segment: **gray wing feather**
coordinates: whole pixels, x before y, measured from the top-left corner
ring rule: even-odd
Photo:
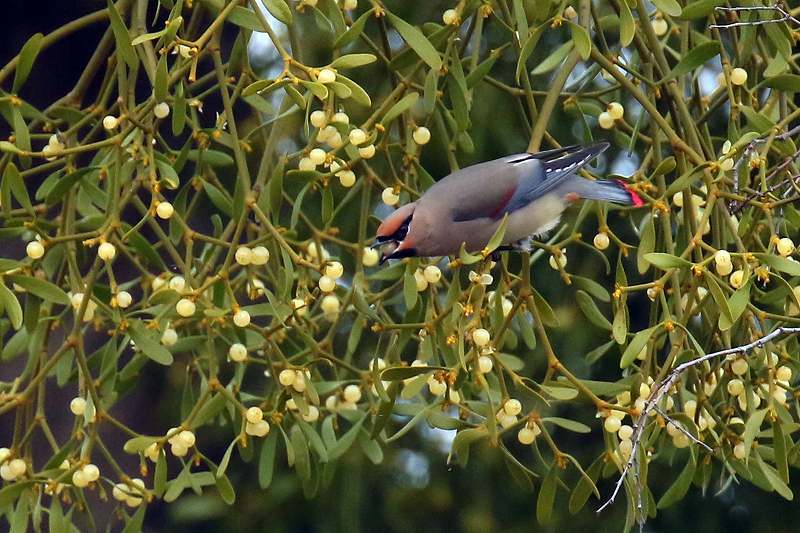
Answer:
[[[519,154],[516,159],[509,158],[509,164],[521,167],[522,171],[522,176],[516,191],[500,214],[510,213],[527,205],[532,201],[543,196],[554,189],[609,147],[609,143],[603,142],[585,146],[573,146],[531,154]]]

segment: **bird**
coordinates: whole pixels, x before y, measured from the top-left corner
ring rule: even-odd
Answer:
[[[501,250],[517,249],[534,236],[544,235],[557,225],[563,212],[572,203],[583,198],[639,207],[645,203],[623,180],[590,180],[577,175],[579,170],[610,147],[609,142],[597,142],[589,145],[575,145],[533,153],[520,153],[462,168],[444,177],[424,192],[418,200],[401,206],[384,220],[377,229],[374,247],[382,248],[381,264],[387,260],[408,257],[435,257],[459,254],[462,244],[468,252],[476,252],[484,249],[507,215],[507,222]]]

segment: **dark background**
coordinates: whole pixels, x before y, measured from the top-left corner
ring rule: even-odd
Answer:
[[[285,465],[279,445],[279,466],[271,488],[265,491],[258,488],[256,462],[246,463],[235,457],[228,472],[238,493],[234,507],[228,507],[209,489],[201,497],[188,492],[174,505],[153,504],[147,512],[146,529],[152,531],[241,531],[252,530],[287,531],[569,531],[622,530],[626,503],[621,500],[609,511],[595,516],[596,501],[591,501],[576,517],[566,512],[568,492],[558,492],[553,525],[543,528],[536,523],[536,492],[528,492],[514,482],[497,451],[484,446],[474,448],[468,468],[449,467],[439,442],[430,431],[415,431],[385,450],[384,463],[375,466],[355,450],[340,462],[332,487],[313,500],[305,499],[293,473]],[[645,530],[666,532],[678,530],[720,532],[798,531],[800,515],[796,504],[749,486],[732,486],[719,496],[713,484],[704,495],[694,486],[683,502],[663,511],[646,525]],[[21,96],[40,107],[69,91],[105,28],[96,24],[42,53]],[[4,25],[0,37],[0,63],[5,64],[34,32],[46,33],[79,16],[104,7],[106,2],[83,0],[44,2],[14,0],[3,2]],[[558,290],[561,285],[552,273],[542,272],[540,279],[552,278],[553,283],[542,283],[543,291],[558,312],[563,327],[553,332],[556,352],[567,355],[564,361],[581,377],[610,378],[618,373],[614,357],[604,359],[591,369],[582,361],[582,350],[603,341],[601,332],[588,325]],[[145,433],[156,433],[175,423],[168,415],[176,411],[177,398],[168,396],[170,380],[178,377],[147,365],[141,376],[142,386],[117,408],[128,411],[120,417]],[[474,110],[472,127],[478,152],[467,159],[516,151],[525,145],[514,119],[516,113],[493,104]],[[562,432],[557,435],[561,446],[588,465],[600,451],[599,433],[590,408],[583,406],[570,415],[594,426],[593,434],[582,436]],[[672,467],[663,460],[651,465],[651,488],[658,498],[684,467],[686,454],[676,454]],[[200,430],[204,449],[210,457],[221,457],[227,442],[222,431]],[[596,278],[597,260],[570,256],[571,271]],[[52,417],[63,431],[69,422],[63,404],[71,395],[53,396]],[[426,154],[426,164],[435,176],[441,175],[446,162],[434,153]],[[433,18],[452,2],[419,2],[430,9]],[[101,525],[114,512],[109,506],[96,517]],[[609,495],[614,478],[601,482],[600,491]],[[489,89],[483,89],[485,102],[498,95]],[[521,449],[513,450],[525,460],[531,452]],[[127,464],[134,472],[137,464],[129,455]],[[525,372],[537,375],[534,361]],[[8,435],[5,419],[0,430]]]

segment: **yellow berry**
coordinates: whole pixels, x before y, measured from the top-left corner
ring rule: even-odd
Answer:
[[[652,27],[654,31],[655,35],[660,37],[666,34],[668,30],[668,22],[661,18],[658,18],[652,21]]]
[[[448,9],[443,12],[442,19],[445,25],[454,25],[459,23],[459,17],[457,11],[454,9]]]
[[[117,306],[123,309],[129,307],[132,303],[132,297],[130,293],[124,290],[118,292],[116,296],[116,302]]]
[[[105,243],[100,244],[97,251],[98,255],[101,259],[105,261],[109,261],[113,259],[116,254],[116,250],[114,245],[108,242],[103,242]]]
[[[598,117],[598,122],[599,126],[603,129],[609,129],[613,128],[614,124],[614,120],[609,113],[604,111]]]
[[[435,284],[439,282],[441,278],[441,271],[436,265],[430,265],[424,268],[423,274],[427,282],[431,284]]]
[[[476,346],[483,347],[487,345],[490,341],[490,334],[485,328],[479,328],[474,330],[472,334],[472,339]]]
[[[334,279],[326,275],[319,278],[318,285],[321,291],[327,293],[334,291],[336,287],[336,283]]]
[[[739,442],[734,446],[733,451],[734,457],[740,460],[746,459],[747,455],[747,450],[743,442]]]
[[[153,111],[156,118],[162,119],[167,117],[170,113],[170,109],[169,105],[165,102],[160,102],[154,107]]]
[[[367,138],[367,134],[362,130],[358,128],[354,128],[356,129],[351,130],[348,137],[351,144],[355,146],[358,146],[366,142]]]
[[[313,148],[309,153],[308,157],[313,164],[318,166],[324,163],[327,155],[325,151],[319,148]]]
[[[792,376],[792,369],[787,366],[780,366],[776,371],[776,379],[780,381],[784,381],[788,382]]]
[[[343,396],[344,400],[348,402],[357,403],[361,399],[362,395],[361,390],[359,386],[354,384],[346,386],[343,392]]]
[[[629,425],[625,424],[621,425],[617,432],[618,436],[621,440],[626,440],[630,439],[633,434],[633,428]]]
[[[316,128],[320,129],[326,126],[327,122],[327,118],[325,112],[321,110],[316,110],[311,113],[309,119],[311,124]]]
[[[333,279],[339,279],[343,274],[343,267],[341,263],[337,261],[330,262],[325,268],[325,275]]]
[[[335,295],[331,294],[325,296],[322,300],[320,306],[323,311],[328,314],[337,314],[340,310],[340,301]]]
[[[621,427],[621,422],[618,418],[609,416],[605,418],[604,424],[604,428],[607,432],[612,433],[616,433]]]
[[[618,102],[611,102],[607,107],[607,111],[610,117],[614,120],[619,120],[623,118],[624,114],[624,107]]]
[[[422,272],[418,268],[413,275],[415,280],[417,292],[421,292],[425,291],[428,287],[428,283]]]
[[[744,283],[745,279],[744,278],[744,272],[741,270],[736,270],[730,275],[729,281],[732,287],[737,289],[741,287]]]
[[[379,258],[379,254],[377,250],[370,248],[364,248],[362,256],[362,264],[367,267],[372,267],[378,264]]]
[[[519,415],[522,410],[522,405],[520,401],[512,398],[506,401],[503,405],[503,410],[509,415],[514,416]]]
[[[720,169],[725,172],[729,171],[733,169],[735,164],[734,160],[731,158],[725,158],[721,161],[720,165]]]
[[[156,213],[158,217],[165,220],[170,218],[174,214],[174,209],[173,205],[169,202],[160,202],[156,207]]]
[[[352,187],[356,181],[356,176],[354,172],[350,170],[343,170],[336,173],[340,183],[343,187],[348,188]]]
[[[238,327],[247,327],[250,323],[251,318],[249,312],[241,309],[233,315],[233,320],[234,324]]]
[[[518,431],[517,438],[520,443],[524,445],[529,445],[533,443],[537,435],[534,430],[525,426]]]
[[[795,250],[795,246],[792,240],[788,238],[784,237],[779,240],[776,247],[778,252],[781,256],[786,257],[792,254]]]
[[[332,117],[331,122],[345,124],[349,124],[349,117],[346,113],[342,112],[336,112]]]
[[[399,195],[397,195],[392,187],[386,187],[382,192],[381,196],[382,200],[386,205],[393,206],[397,204],[399,200]]]
[[[741,85],[745,84],[748,78],[748,74],[746,70],[742,68],[738,67],[732,70],[730,76],[731,83],[735,85]]]
[[[118,118],[111,115],[107,115],[102,122],[104,128],[109,131],[114,130],[119,126],[119,122]]]
[[[336,75],[335,71],[329,68],[323,68],[319,73],[317,77],[317,81],[321,83],[326,84],[336,81]],[[308,1],[305,2],[308,4]]]
[[[414,142],[419,145],[424,145],[428,143],[431,139],[431,135],[430,131],[427,127],[421,126],[415,129],[412,135]]]
[[[604,232],[599,232],[594,236],[593,243],[596,248],[600,250],[604,250],[608,248],[610,242],[608,234]]]
[[[358,149],[359,156],[364,159],[371,159],[376,154],[376,149],[374,144],[369,144]]]
[[[236,249],[235,254],[235,259],[238,264],[243,266],[251,264],[252,259],[252,251],[249,247],[245,246],[241,246]]]
[[[179,315],[183,317],[189,317],[195,314],[196,308],[195,304],[191,299],[183,298],[177,302],[176,306],[176,310]]]
[[[166,346],[173,346],[177,342],[178,338],[177,332],[173,328],[168,328],[163,331],[160,342]]]
[[[493,367],[493,362],[490,356],[480,356],[478,359],[478,371],[483,374],[490,373]]]
[[[268,262],[270,255],[269,251],[266,247],[262,246],[258,246],[252,249],[251,262],[254,265],[260,266],[265,264]]]
[[[564,9],[563,14],[563,18],[571,20],[577,17],[577,13],[573,6],[569,5]]]
[[[299,161],[298,166],[299,171],[315,171],[316,167],[315,163],[308,157],[302,157]]]
[[[27,244],[26,248],[26,252],[27,256],[34,260],[42,257],[45,253],[45,249],[43,245],[38,241],[32,241]]]
[[[87,402],[84,398],[80,397],[76,397],[71,400],[69,406],[70,410],[74,415],[79,416],[83,416],[85,412]]]
[[[740,396],[744,391],[744,385],[742,380],[734,378],[729,381],[726,388],[727,388],[728,393],[734,396]]]
[[[255,424],[263,419],[263,413],[262,409],[256,406],[254,406],[247,409],[245,415],[246,420],[250,423]]]
[[[748,371],[749,365],[745,358],[739,358],[735,360],[731,365],[731,369],[733,373],[740,376],[745,374]]]
[[[241,362],[245,360],[247,356],[247,349],[243,344],[239,343],[235,343],[230,346],[228,354],[230,359],[235,362]]]

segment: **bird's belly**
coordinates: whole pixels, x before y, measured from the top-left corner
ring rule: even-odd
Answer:
[[[513,212],[510,216],[504,240],[508,242],[515,242],[533,235],[545,233],[555,227],[567,205],[564,199],[558,193],[551,193]]]

